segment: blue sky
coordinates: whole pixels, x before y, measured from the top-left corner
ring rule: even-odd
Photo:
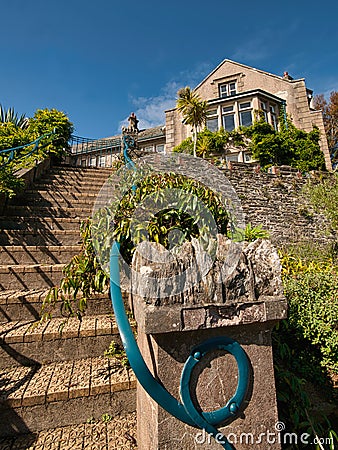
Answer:
[[[226,58],[280,75],[286,70],[295,78],[305,78],[307,86],[316,92],[327,94],[338,88],[338,1],[325,0],[318,5],[302,0],[295,1],[287,0],[275,2],[270,0],[231,2],[224,0],[202,1],[198,0],[125,2],[110,0],[60,0],[53,2],[36,0],[11,2],[4,0],[1,6],[0,103],[7,107],[13,106],[17,112],[32,116],[37,108],[56,108],[65,112],[74,124],[76,135],[94,138],[106,137],[119,133],[121,124],[131,111],[135,111],[143,128],[164,123],[164,109],[174,106],[177,89],[186,85],[194,87],[217,65]]]

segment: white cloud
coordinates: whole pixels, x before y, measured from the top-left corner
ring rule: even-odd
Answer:
[[[165,110],[175,107],[177,92],[180,88],[188,85],[193,87],[203,79],[211,69],[211,65],[208,63],[201,63],[194,70],[184,71],[180,72],[178,76],[179,81],[174,80],[170,81],[160,90],[160,94],[158,96],[146,97],[131,97],[131,102],[134,108],[134,111],[139,120],[139,129],[149,128],[165,124]],[[121,130],[122,126],[128,126],[128,122],[127,117],[119,123],[119,130]]]

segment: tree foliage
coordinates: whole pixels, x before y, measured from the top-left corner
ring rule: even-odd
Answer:
[[[241,127],[230,132],[222,128],[216,132],[212,132],[206,129],[198,133],[196,142],[197,156],[208,157],[211,152],[224,152],[226,155],[227,149],[235,147],[241,150],[247,150],[252,153],[252,157],[258,161],[263,169],[275,165],[288,165],[298,169],[303,172],[325,169],[325,163],[324,156],[320,148],[319,143],[320,134],[318,128],[314,127],[312,131],[306,132],[295,127],[289,118],[286,123],[281,121],[280,131],[276,130],[262,119],[258,119],[251,127]],[[189,137],[173,149],[174,152],[179,152],[192,153],[192,141]]]
[[[8,154],[2,153],[0,156],[0,192],[4,192],[11,196],[14,195],[15,191],[20,184],[15,180],[15,172],[22,167],[29,167],[33,165],[36,160],[41,160],[52,154],[57,155],[61,155],[67,146],[73,130],[73,125],[65,114],[55,109],[41,109],[37,110],[32,118],[26,118],[25,115],[18,116],[12,107],[6,111],[0,104],[0,150],[4,150],[19,147],[25,147],[18,150],[13,161],[8,163]],[[29,156],[35,145],[28,145],[41,136],[53,132],[52,136],[47,136],[40,141],[37,151]]]
[[[322,94],[315,96],[314,100],[315,108],[319,110],[322,110],[323,114],[324,125],[327,139],[330,153],[333,160],[337,165],[338,155],[338,91],[332,91],[328,102]]]
[[[288,117],[286,122],[280,120],[280,130],[278,131],[268,124],[263,120],[256,121],[252,126],[241,130],[250,140],[249,148],[252,152],[253,158],[258,160],[263,168],[275,165],[288,165],[298,169],[303,172],[325,169],[325,162],[323,153],[320,148],[319,143],[320,133],[317,127],[313,127],[312,131],[308,132],[298,129]]]

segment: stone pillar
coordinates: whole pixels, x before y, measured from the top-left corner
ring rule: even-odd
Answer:
[[[134,311],[138,326],[138,343],[148,367],[172,395],[179,399],[179,391],[181,372],[193,346],[213,337],[225,335],[238,341],[248,356],[251,371],[248,391],[239,415],[234,421],[218,428],[229,440],[237,450],[258,448],[264,450],[281,449],[275,425],[278,421],[271,342],[271,330],[277,321],[286,317],[286,302],[283,296],[278,255],[269,241],[259,240],[243,246],[234,271],[219,279],[229,243],[219,235],[217,255],[209,271],[182,293],[177,292],[173,295],[165,296],[165,283],[162,279],[168,280],[168,271],[178,267],[183,270],[188,260],[198,259],[198,249],[194,242],[183,245],[181,251],[167,265],[154,262],[152,244],[147,243],[149,250],[135,253],[132,268],[146,276],[132,297]],[[142,387],[137,386],[138,450],[221,449],[221,445],[201,430],[185,424],[169,414],[154,402]],[[192,400],[205,411],[210,411],[223,407],[236,391],[238,376],[237,365],[233,356],[221,351],[215,351],[207,354],[198,365],[191,379]]]

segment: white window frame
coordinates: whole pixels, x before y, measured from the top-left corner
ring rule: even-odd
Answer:
[[[262,108],[260,108],[263,113],[265,122],[269,123],[268,116],[268,112],[267,103],[263,101],[260,101],[260,107]]]
[[[222,106],[222,124],[223,128],[227,131],[232,131],[236,129],[237,127],[236,109],[236,105],[234,104],[232,105]],[[233,118],[234,124],[234,128],[231,130],[227,130],[225,126],[224,125],[224,117],[227,117],[232,116]]]
[[[154,145],[149,145],[147,146],[146,146],[142,149],[146,152],[154,152]]]
[[[206,128],[213,132],[216,131],[218,131],[219,127],[219,120],[218,113],[218,109],[216,108],[217,109],[212,109],[208,111],[207,110],[206,124]],[[217,121],[216,129],[210,129],[208,125],[208,121]]]
[[[238,111],[239,123],[242,126],[251,126],[253,122],[252,113],[252,104],[251,99],[250,101],[239,103]],[[250,112],[251,118],[251,125],[245,125],[241,122],[243,122],[242,117],[242,113],[248,113],[246,112]],[[247,105],[249,106],[246,106]]]
[[[276,111],[276,106],[270,104],[269,106],[270,114],[271,124],[276,131],[278,130],[278,121]]]
[[[220,84],[219,87],[219,95],[221,98],[225,98],[233,96],[237,94],[237,82],[235,81],[231,81],[229,82]]]
[[[98,160],[98,167],[105,167],[106,165],[106,156],[104,155],[99,155]]]
[[[158,153],[165,154],[165,144],[157,144],[156,147],[156,152]]]

